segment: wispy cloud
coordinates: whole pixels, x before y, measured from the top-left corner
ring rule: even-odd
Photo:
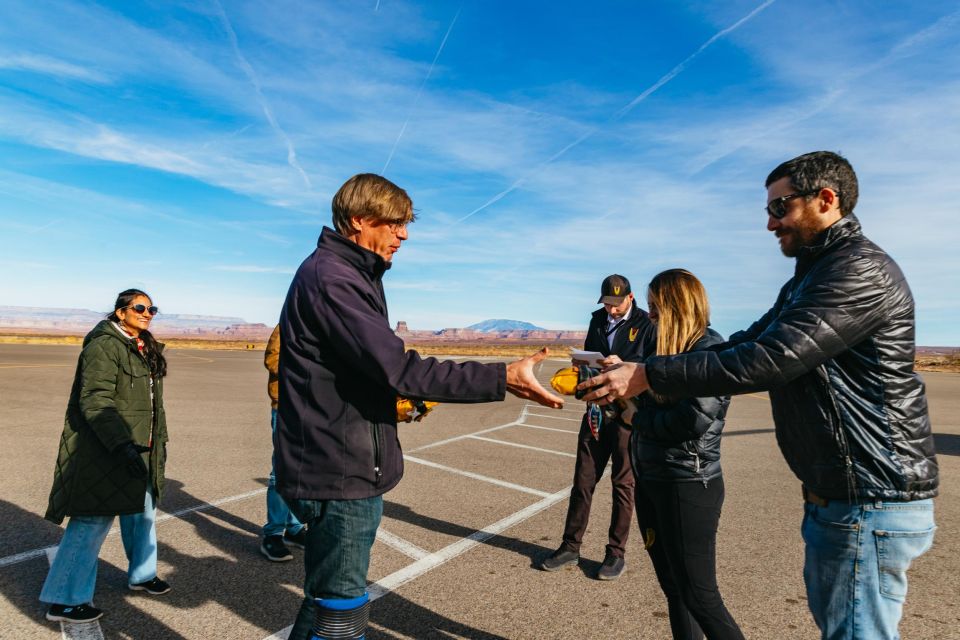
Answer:
[[[462,9],[462,5],[457,11],[443,37],[426,75],[420,85],[411,107],[411,113],[404,122],[397,137],[381,172],[382,176],[386,174],[387,170],[408,125],[412,115],[412,111],[416,109],[425,86],[432,74],[437,62],[456,23]]]
[[[27,54],[8,56],[0,56],[0,69],[31,72],[62,78],[79,80],[90,83],[101,84],[109,83],[109,79],[102,73],[93,69],[43,55]]]
[[[716,33],[691,54],[627,104],[612,115],[605,126],[621,119],[642,102],[681,73],[691,62],[716,41],[732,32],[744,24],[777,0],[766,0],[732,25]],[[458,219],[457,224],[464,221],[499,201],[523,185],[533,176],[577,146],[597,133],[602,127],[597,126],[590,129],[579,137],[562,148],[551,156],[531,173],[514,181],[506,190],[502,191],[466,215]]]
[[[271,267],[256,265],[217,265],[210,267],[211,270],[218,271],[238,273],[259,274],[294,274],[294,269],[278,267]]]
[[[241,51],[236,34],[228,17],[219,0],[214,0],[221,23],[228,36],[237,63],[247,77],[254,89],[258,101],[266,119],[279,138],[283,141],[287,150],[287,163],[299,173],[308,189],[313,189],[310,179],[298,160],[296,150],[291,139],[277,121],[272,109],[263,92],[258,76]]]

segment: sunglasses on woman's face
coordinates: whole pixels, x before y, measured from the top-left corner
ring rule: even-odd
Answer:
[[[135,305],[131,305],[125,308],[127,309],[131,309],[139,314],[143,314],[147,312],[152,316],[156,316],[159,311],[158,307],[154,306],[148,306],[141,304],[137,304]]]

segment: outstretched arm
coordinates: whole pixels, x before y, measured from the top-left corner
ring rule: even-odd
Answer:
[[[546,347],[532,355],[508,364],[506,368],[506,379],[507,391],[518,397],[532,400],[542,405],[553,408],[561,408],[564,403],[560,397],[546,390],[534,376],[534,365],[539,364],[547,357],[549,351]]]

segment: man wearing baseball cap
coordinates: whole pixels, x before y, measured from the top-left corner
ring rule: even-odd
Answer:
[[[605,557],[597,575],[600,580],[615,580],[625,571],[624,551],[631,525],[634,500],[634,478],[629,455],[630,429],[616,420],[601,419],[597,433],[592,429],[588,419],[589,410],[583,417],[579,434],[574,480],[563,535],[563,542],[557,550],[541,561],[539,568],[549,572],[578,563],[580,546],[588,523],[593,494],[607,464],[612,459],[612,491],[613,503]],[[614,273],[603,280],[598,304],[604,305],[592,314],[584,348],[624,362],[642,362],[656,348],[656,332],[645,311],[636,304],[628,278]]]

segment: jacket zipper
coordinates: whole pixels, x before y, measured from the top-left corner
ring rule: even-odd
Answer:
[[[374,451],[374,462],[375,484],[379,484],[382,476],[381,465],[381,449],[380,434],[378,425],[372,422],[371,427],[372,439]]]
[[[844,460],[847,497],[849,502],[854,502],[856,495],[856,481],[849,449],[849,445],[843,427],[839,409],[834,395],[829,383],[829,373],[825,371],[824,372],[828,379],[822,381],[824,386],[825,391],[830,401],[830,406],[832,410],[831,417],[834,423],[831,425],[838,448]]]

